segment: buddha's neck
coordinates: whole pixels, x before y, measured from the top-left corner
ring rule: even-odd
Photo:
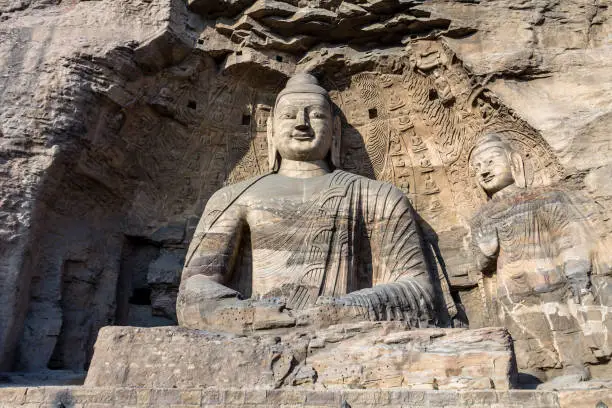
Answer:
[[[521,190],[515,183],[512,184],[507,186],[493,194],[491,196],[492,199],[501,199],[505,197],[509,196]]]
[[[308,161],[298,161],[286,159],[281,159],[280,169],[278,170],[278,174],[289,177],[300,178],[309,178],[324,175],[330,173],[330,169],[328,165],[324,160]]]

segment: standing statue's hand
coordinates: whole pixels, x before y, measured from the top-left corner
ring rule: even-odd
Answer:
[[[499,247],[499,243],[496,228],[491,225],[483,225],[473,231],[473,238],[477,244],[478,247],[482,252],[485,256],[490,257],[494,256],[497,252]]]

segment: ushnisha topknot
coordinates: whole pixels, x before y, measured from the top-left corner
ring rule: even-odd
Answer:
[[[317,79],[313,75],[306,73],[297,73],[288,80],[284,89],[277,96],[275,104],[275,108],[282,96],[294,93],[313,93],[323,95],[329,100],[329,94],[324,88],[320,86]]]
[[[471,161],[472,156],[477,152],[481,151],[487,148],[494,147],[499,147],[504,149],[508,151],[513,151],[511,146],[504,138],[499,135],[495,133],[486,133],[479,138],[478,138],[474,146],[469,155],[468,161]]]

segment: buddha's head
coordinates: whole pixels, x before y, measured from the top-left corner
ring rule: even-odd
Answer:
[[[301,161],[329,160],[337,168],[339,164],[340,126],[340,120],[335,114],[333,105],[326,90],[319,85],[317,79],[310,74],[302,73],[291,77],[285,87],[279,94],[276,100],[275,106],[268,122],[268,138],[270,170],[277,170],[282,159]]]
[[[522,188],[526,187],[523,162],[522,157],[516,152],[512,148],[509,143],[496,133],[487,133],[478,140],[470,155],[469,162],[471,167],[475,170],[477,182],[486,193],[490,197],[510,186],[515,185]]]

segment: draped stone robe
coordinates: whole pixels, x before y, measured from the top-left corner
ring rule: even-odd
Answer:
[[[181,282],[196,274],[204,274],[225,285],[236,280],[236,262],[244,248],[239,247],[245,231],[249,230],[252,252],[252,298],[280,298],[290,309],[301,309],[314,305],[319,297],[341,298],[350,293],[364,293],[371,304],[374,300],[387,304],[382,306],[411,310],[422,321],[432,317],[434,289],[424,260],[420,239],[409,202],[402,192],[389,184],[376,181],[342,171],[337,170],[329,174],[308,179],[295,179],[275,174],[223,188],[209,200],[189,250]],[[372,293],[363,288],[380,287],[385,289]]]
[[[567,194],[560,190],[546,187],[537,189],[523,189],[496,197],[485,205],[476,215],[472,221],[472,235],[475,253],[483,270],[490,269],[489,265],[497,268],[497,296],[519,303],[526,296],[550,292],[561,288],[572,289],[587,286],[591,268],[587,237],[583,218],[575,208]],[[480,250],[481,242],[496,242],[497,250],[494,254],[485,254]]]
[[[519,369],[580,368],[584,362],[597,362],[596,355],[610,355],[610,346],[607,336],[600,336],[596,329],[586,319],[589,313],[607,314],[607,307],[574,304],[572,299],[590,286],[589,281],[593,266],[589,247],[593,244],[586,229],[585,218],[574,204],[569,194],[555,187],[542,187],[515,190],[496,196],[480,209],[472,221],[471,232],[475,255],[483,272],[495,272],[492,294],[499,321],[494,323],[506,327],[512,335]]]

